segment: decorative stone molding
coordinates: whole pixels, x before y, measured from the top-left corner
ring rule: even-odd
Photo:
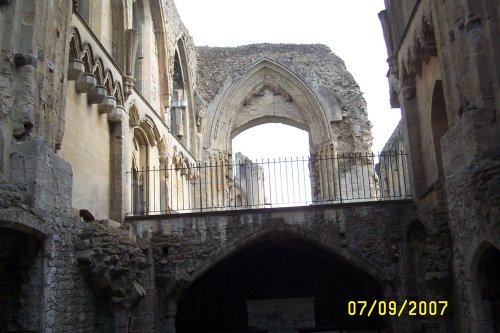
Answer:
[[[112,113],[117,105],[123,105],[124,98],[123,95],[121,80],[117,81],[113,79],[112,63],[107,61],[108,69],[103,65],[105,63],[101,57],[94,57],[93,48],[99,48],[99,46],[88,42],[82,43],[78,29],[73,26],[71,34],[68,67],[67,71],[68,79],[75,81],[75,87],[78,93],[88,93],[88,104],[105,104],[99,106],[99,113]],[[126,82],[126,76],[122,79]]]
[[[111,113],[116,109],[117,104],[116,99],[114,96],[110,96],[108,95],[100,105],[99,103],[98,111],[100,114],[104,114]]]
[[[110,122],[122,122],[125,117],[126,111],[125,113],[125,108],[122,106],[116,106],[113,111],[107,114],[109,123]]]
[[[75,85],[77,92],[82,93],[90,93],[94,88],[97,84],[97,80],[95,76],[93,74],[89,73],[83,73],[80,78],[76,83]]]
[[[68,77],[68,81],[78,81],[85,71],[85,67],[83,61],[82,61],[78,59],[71,59],[68,64],[68,69],[67,73]]]
[[[101,85],[96,85],[88,95],[88,100],[89,104],[99,104],[103,102],[106,98],[107,96],[107,92],[106,87],[105,87]]]
[[[431,57],[437,56],[437,49],[436,40],[434,32],[434,28],[432,22],[432,14],[423,14],[420,26],[415,30],[413,43],[406,49],[406,53],[401,58],[401,64],[397,71],[402,70],[402,83],[404,84],[411,80],[413,76],[420,75],[422,67],[422,63],[427,63]]]
[[[140,126],[140,118],[138,110],[135,104],[132,104],[129,110],[129,126],[132,128]]]

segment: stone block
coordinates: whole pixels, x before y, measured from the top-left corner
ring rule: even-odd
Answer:
[[[25,142],[17,142],[12,145],[11,162],[11,169],[12,181],[18,186],[25,189],[26,202],[32,209],[36,209],[46,213],[58,211],[64,214],[71,214],[72,173],[71,166],[59,157],[51,150],[47,146],[41,138],[35,138]]]

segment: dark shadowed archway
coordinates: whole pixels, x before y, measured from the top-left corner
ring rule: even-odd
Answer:
[[[41,240],[27,233],[12,229],[0,228],[0,332],[42,332],[42,315],[43,311],[42,304],[44,286],[43,267],[43,245]]]
[[[484,241],[478,248],[472,262],[472,297],[474,308],[474,312],[473,332],[497,333],[500,332],[500,250],[490,242]]]
[[[380,285],[366,273],[325,250],[292,234],[275,232],[268,234],[237,251],[214,266],[190,285],[179,298],[176,320],[176,333],[215,332],[242,332],[259,331],[266,332],[297,332],[297,328],[330,328],[353,325],[371,327],[373,324],[383,326],[383,322],[378,317],[364,318],[348,316],[348,302],[352,300],[368,300],[381,299],[382,293]]]
[[[435,156],[438,178],[443,176],[443,166],[441,146],[441,140],[444,135],[448,130],[448,121],[446,113],[446,106],[442,82],[441,80],[437,80],[435,84],[433,92],[432,99],[431,122]]]

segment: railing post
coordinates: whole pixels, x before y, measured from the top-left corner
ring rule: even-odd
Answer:
[[[338,153],[336,157],[337,161],[337,171],[338,177],[339,193],[340,203],[342,203],[343,202],[342,193],[341,179],[340,170],[340,165],[339,160],[340,158]]]
[[[200,184],[199,188],[200,192],[200,212],[203,212],[203,195],[201,183],[202,172],[201,169],[201,163],[197,162],[199,163],[196,163],[196,167],[198,168],[198,183]],[[195,198],[194,200],[196,200]]]

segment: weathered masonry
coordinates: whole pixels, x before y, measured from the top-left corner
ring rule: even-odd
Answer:
[[[379,14],[388,50],[390,103],[402,109],[402,121],[380,156],[370,152],[372,139],[367,107],[360,89],[342,61],[324,45],[259,44],[228,48],[196,46],[177,13],[173,0],[52,1],[0,0],[0,332],[94,332],[139,333],[266,332],[272,333],[355,332],[425,332],[500,333],[500,146],[498,112],[500,105],[500,8],[495,1],[386,0],[386,9]],[[309,133],[310,156],[304,159],[253,162],[233,150],[231,140],[244,130],[265,123],[282,123],[302,129]],[[348,316],[348,302],[357,301],[449,301],[449,307],[441,316]]]
[[[382,298],[399,299],[397,283],[400,273],[399,247],[402,239],[400,223],[411,218],[413,207],[412,201],[389,201],[382,203],[374,202],[343,205],[317,206],[252,210],[235,212],[170,215],[132,219],[134,234],[150,242],[155,263],[154,269],[157,293],[146,297],[145,303],[156,301],[160,306],[160,331],[173,331],[175,326],[178,332],[213,331],[246,331],[250,325],[245,301],[281,299],[284,304],[292,305],[294,299],[310,297],[315,299],[312,325],[306,327],[332,327],[353,324],[383,327],[391,326],[386,318],[356,318],[347,316],[347,302],[352,299],[369,300]],[[298,317],[281,324],[280,331],[292,331]],[[272,330],[271,322],[257,328]],[[140,313],[137,320],[141,322]]]

